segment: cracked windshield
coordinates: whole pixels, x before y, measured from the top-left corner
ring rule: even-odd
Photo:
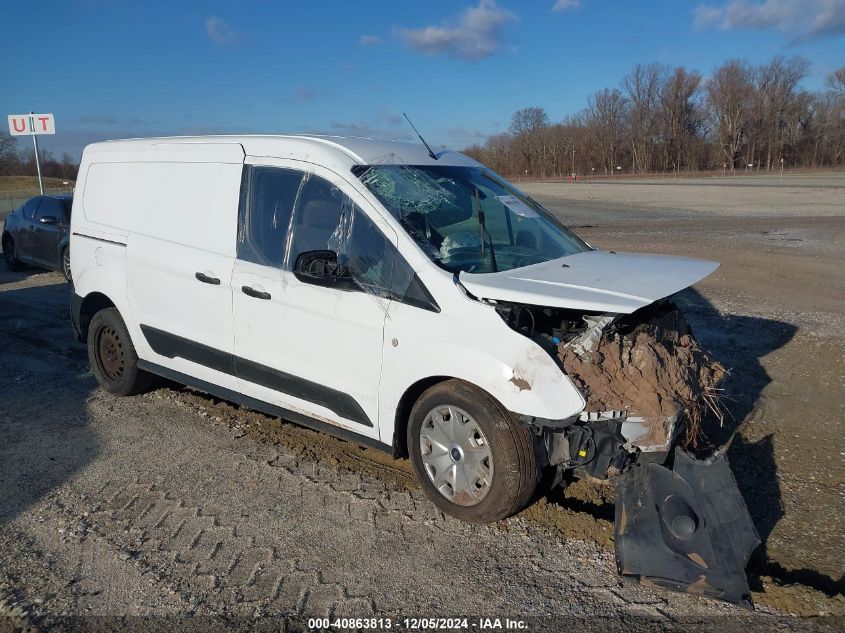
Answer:
[[[489,273],[510,270],[590,250],[589,246],[565,228],[538,204],[486,170],[472,167],[383,165],[355,168],[354,172],[377,197],[433,261],[451,272]]]

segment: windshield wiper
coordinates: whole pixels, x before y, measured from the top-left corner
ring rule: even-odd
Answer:
[[[484,256],[484,234],[486,234],[489,240],[490,246],[491,266],[492,272],[498,272],[498,268],[496,260],[492,237],[486,228],[485,221],[485,216],[480,204],[480,199],[478,193],[478,189],[474,188],[473,198],[477,211],[477,217],[481,230],[481,255]]]

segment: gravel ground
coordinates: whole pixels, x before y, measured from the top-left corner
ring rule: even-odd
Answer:
[[[680,297],[698,334],[733,371],[735,422],[709,431],[715,443],[736,432],[729,457],[765,544],[753,559],[750,577],[758,610],[754,615],[714,601],[618,582],[610,549],[612,492],[587,488],[542,499],[519,516],[492,526],[470,526],[441,515],[415,485],[406,464],[173,385],[137,397],[118,400],[96,389],[83,348],[72,340],[67,312],[68,288],[55,273],[0,271],[0,473],[0,630],[31,625],[41,628],[107,630],[167,626],[212,629],[268,625],[275,630],[301,630],[312,616],[440,617],[466,615],[479,631],[478,617],[526,619],[531,630],[597,628],[638,630],[749,629],[841,629],[842,619],[787,617],[842,615],[843,420],[841,399],[843,335],[841,215],[752,216],[721,209],[701,218],[645,203],[635,206],[568,199],[566,186],[544,183],[532,193],[602,247],[705,255],[724,262],[715,276]],[[765,238],[784,231],[800,236],[801,245]]]

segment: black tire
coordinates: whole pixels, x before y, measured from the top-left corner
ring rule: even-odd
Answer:
[[[4,260],[9,271],[18,271],[23,269],[25,265],[17,257],[16,249],[13,238],[8,234],[3,236],[2,245]]]
[[[104,390],[114,395],[125,396],[137,394],[149,389],[153,383],[153,376],[137,367],[138,357],[125,324],[117,308],[107,308],[96,313],[91,320],[88,331],[87,344],[89,360],[92,372],[100,385]]]
[[[422,394],[411,411],[408,427],[407,443],[413,468],[425,493],[443,512],[472,523],[488,523],[500,520],[519,512],[532,498],[539,479],[539,473],[535,460],[532,437],[528,429],[523,426],[490,395],[470,384],[457,380],[448,380],[432,387]],[[437,489],[423,461],[420,433],[428,415],[439,407],[455,407],[472,416],[471,422],[479,427],[492,455],[492,479],[480,501],[473,501],[473,505],[463,505],[454,502]],[[463,418],[462,424],[468,424]]]
[[[69,250],[69,246],[67,246],[62,250],[61,257],[61,270],[67,282],[72,283],[72,272],[70,266]]]

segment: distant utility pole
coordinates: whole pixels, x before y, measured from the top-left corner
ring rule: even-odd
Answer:
[[[574,179],[576,171],[575,170],[575,148],[573,144],[572,151],[572,171],[573,179]]]

